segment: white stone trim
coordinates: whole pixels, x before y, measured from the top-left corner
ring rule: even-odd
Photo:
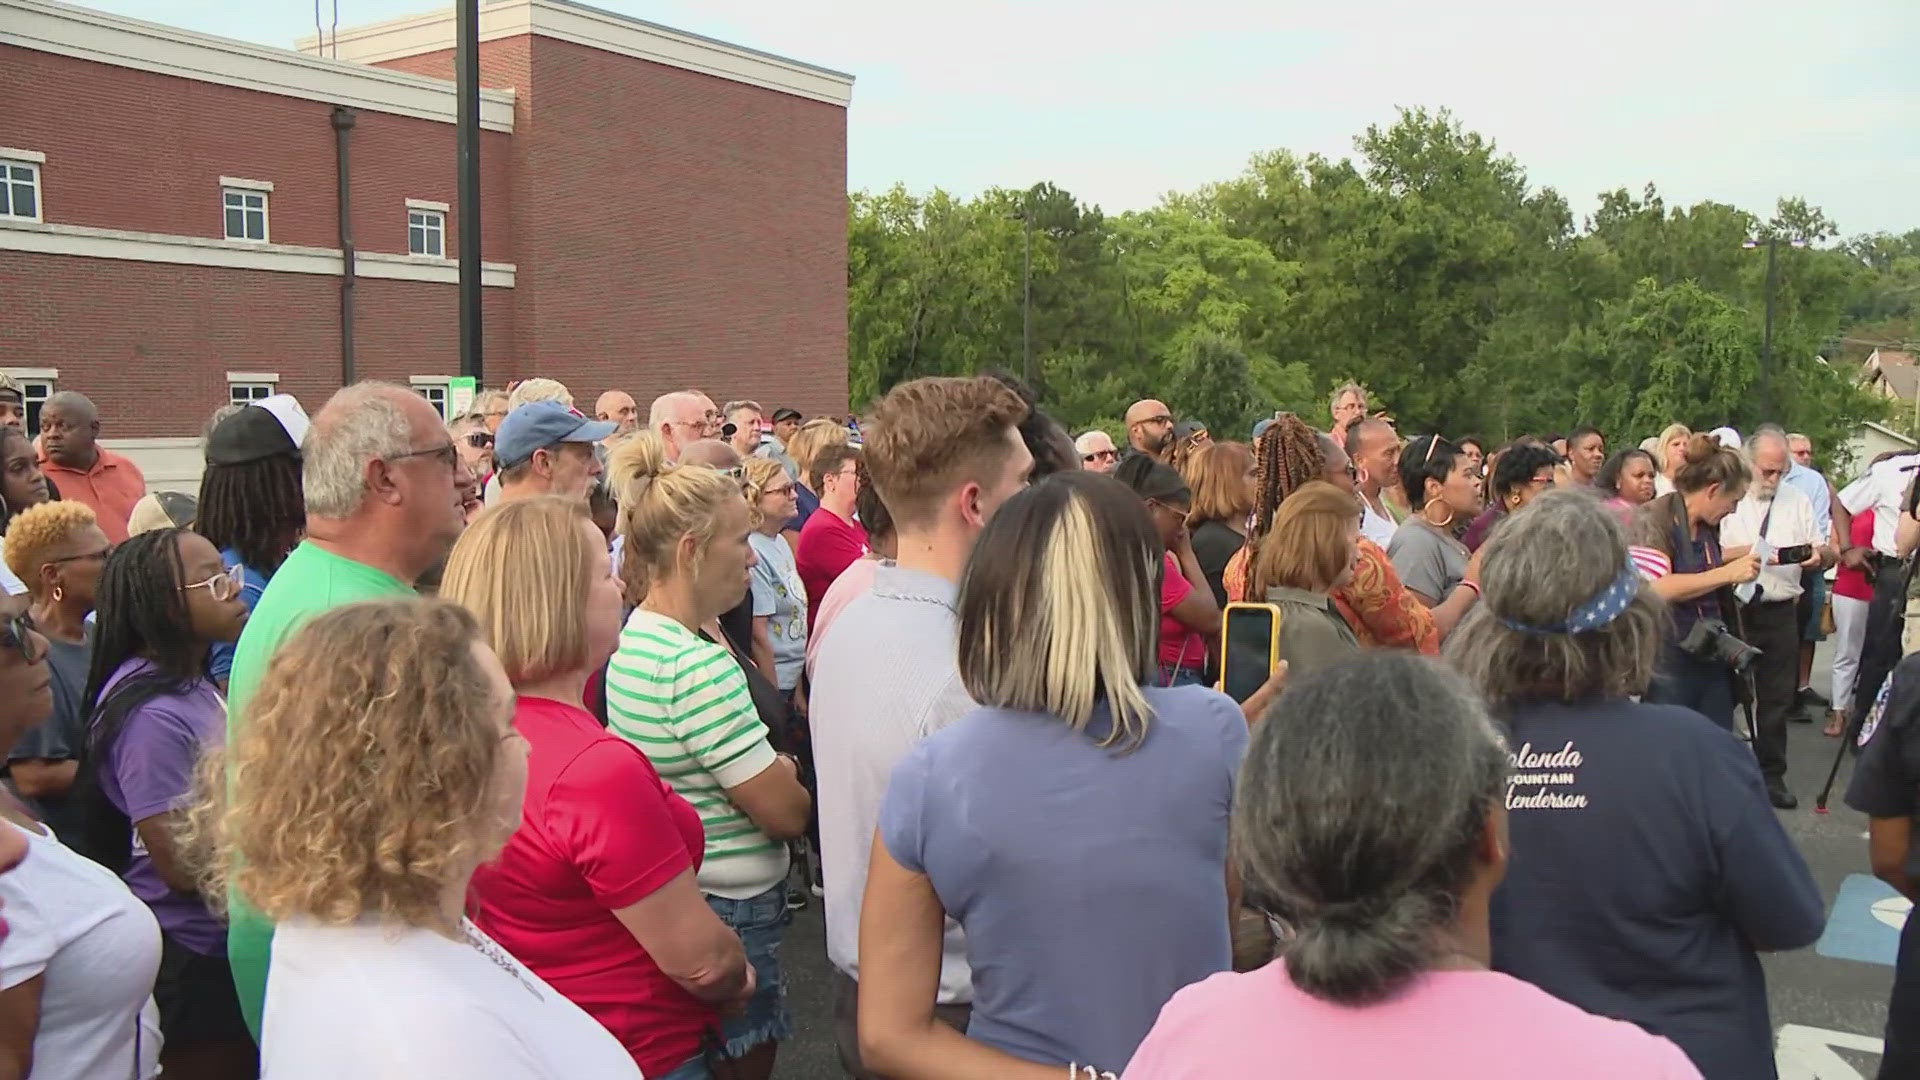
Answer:
[[[445,386],[449,385],[453,376],[445,375],[413,375],[409,377],[409,386]]]
[[[226,381],[230,384],[277,384],[280,380],[279,374],[275,373],[260,372],[228,371],[226,375]]]
[[[457,118],[454,82],[312,56],[189,31],[48,0],[0,0],[0,44],[284,96],[449,123]],[[480,123],[487,130],[512,132],[514,94],[509,90],[481,90]]]
[[[445,202],[408,198],[405,202],[405,207],[410,210],[434,211],[444,214],[450,214],[450,204]]]
[[[273,181],[268,181],[226,176],[220,176],[219,183],[223,189],[228,188],[271,193],[274,189]]]
[[[44,164],[47,159],[45,153],[31,150],[10,147],[0,146],[0,158],[12,161],[39,164]]]
[[[339,249],[106,229],[58,223],[32,223],[0,218],[0,250],[159,263],[336,276],[344,273],[344,257]],[[437,260],[380,252],[357,252],[355,275],[366,278],[458,283],[458,263],[454,260]],[[516,264],[487,262],[482,267],[482,285],[511,288],[515,282]]]
[[[480,6],[479,38],[482,42],[533,34],[842,106],[850,102],[854,76],[637,19],[562,0],[501,0]],[[443,10],[342,30],[337,39],[329,37],[328,48],[343,59],[372,64],[454,47],[454,17],[451,5]],[[301,52],[316,52],[319,39],[309,36],[296,43]]]
[[[59,378],[59,369],[43,367],[0,367],[0,373],[21,381],[36,381],[57,382]]]

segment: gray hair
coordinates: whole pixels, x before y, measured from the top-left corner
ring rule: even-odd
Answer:
[[[354,516],[366,495],[366,466],[371,460],[395,458],[412,452],[412,425],[401,403],[412,390],[386,382],[364,381],[336,392],[314,418],[303,447],[303,484],[307,511],[313,517],[337,520]]]
[[[1745,451],[1750,461],[1757,445],[1762,439],[1778,439],[1783,449],[1790,452],[1789,437],[1781,426],[1769,423],[1760,426],[1748,437],[1745,443]]]
[[[243,410],[247,406],[240,403],[231,402],[217,408],[211,415],[203,432],[203,439],[209,439],[214,430],[225,420]]]
[[[1509,772],[1506,745],[1467,683],[1436,661],[1407,653],[1379,651],[1323,667],[1290,684],[1255,731],[1241,769],[1232,816],[1234,843],[1248,905],[1290,925],[1294,934],[1281,946],[1289,976],[1298,988],[1322,1000],[1355,1007],[1390,997],[1435,960],[1476,870],[1476,853]]]
[[[508,398],[508,412],[525,404],[542,401],[557,401],[570,409],[574,407],[573,395],[565,385],[551,378],[537,377],[525,380],[514,387]]]
[[[729,418],[736,412],[742,409],[750,409],[758,413],[764,413],[762,406],[756,401],[748,399],[743,399],[726,402],[722,410],[722,416]]]
[[[1644,582],[1625,612],[1606,626],[1582,633],[1535,633],[1514,629],[1506,620],[1541,628],[1563,624],[1574,610],[1605,590],[1627,565],[1627,538],[1621,525],[1590,492],[1561,489],[1543,494],[1499,524],[1483,548],[1482,599],[1447,639],[1444,655],[1495,708],[1533,697],[1575,702],[1642,694],[1651,680],[1668,615],[1664,604]]]

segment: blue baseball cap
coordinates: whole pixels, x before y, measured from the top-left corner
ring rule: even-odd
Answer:
[[[608,421],[594,421],[556,401],[531,402],[516,408],[503,419],[496,433],[494,443],[496,464],[501,468],[509,468],[526,462],[541,448],[561,443],[598,443],[614,433],[619,425]]]

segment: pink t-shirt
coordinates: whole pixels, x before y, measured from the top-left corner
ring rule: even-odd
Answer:
[[[1191,593],[1195,586],[1184,577],[1175,556],[1169,552],[1164,555],[1164,572],[1161,593],[1161,621],[1159,655],[1161,664],[1196,669],[1204,668],[1207,661],[1207,646],[1203,636],[1191,630],[1168,613]]]
[[[883,560],[876,557],[863,557],[850,564],[833,582],[824,596],[814,604],[811,613],[813,624],[807,641],[806,660],[807,669],[811,671],[819,644],[825,637],[828,629],[841,611],[855,599],[871,590],[878,567]]]
[[[1590,1015],[1518,979],[1488,971],[1431,972],[1384,1004],[1354,1009],[1321,1001],[1294,987],[1279,960],[1251,973],[1219,973],[1174,994],[1131,1060],[1122,1080],[1191,1080],[1282,1075],[1304,1077],[1419,1077],[1425,1080],[1622,1080],[1698,1080],[1700,1073],[1674,1044],[1628,1023]]]

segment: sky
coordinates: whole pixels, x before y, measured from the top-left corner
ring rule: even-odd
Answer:
[[[1399,106],[1443,107],[1517,159],[1535,185],[1556,187],[1584,217],[1603,191],[1657,184],[1670,206],[1712,199],[1768,216],[1778,197],[1796,195],[1825,210],[1845,234],[1920,228],[1920,3],[1912,0],[1622,0],[1588,6],[1545,0],[986,0],[942,4],[868,0],[601,0],[593,5],[856,75],[849,122],[849,185],[854,189],[943,189],[962,195],[1047,180],[1110,212],[1149,208],[1163,195],[1238,175],[1255,152],[1279,148],[1344,158],[1368,124],[1390,125]],[[313,8],[296,0],[84,0],[89,7],[284,47],[313,32]],[[433,9],[432,0],[337,0],[342,28]]]

